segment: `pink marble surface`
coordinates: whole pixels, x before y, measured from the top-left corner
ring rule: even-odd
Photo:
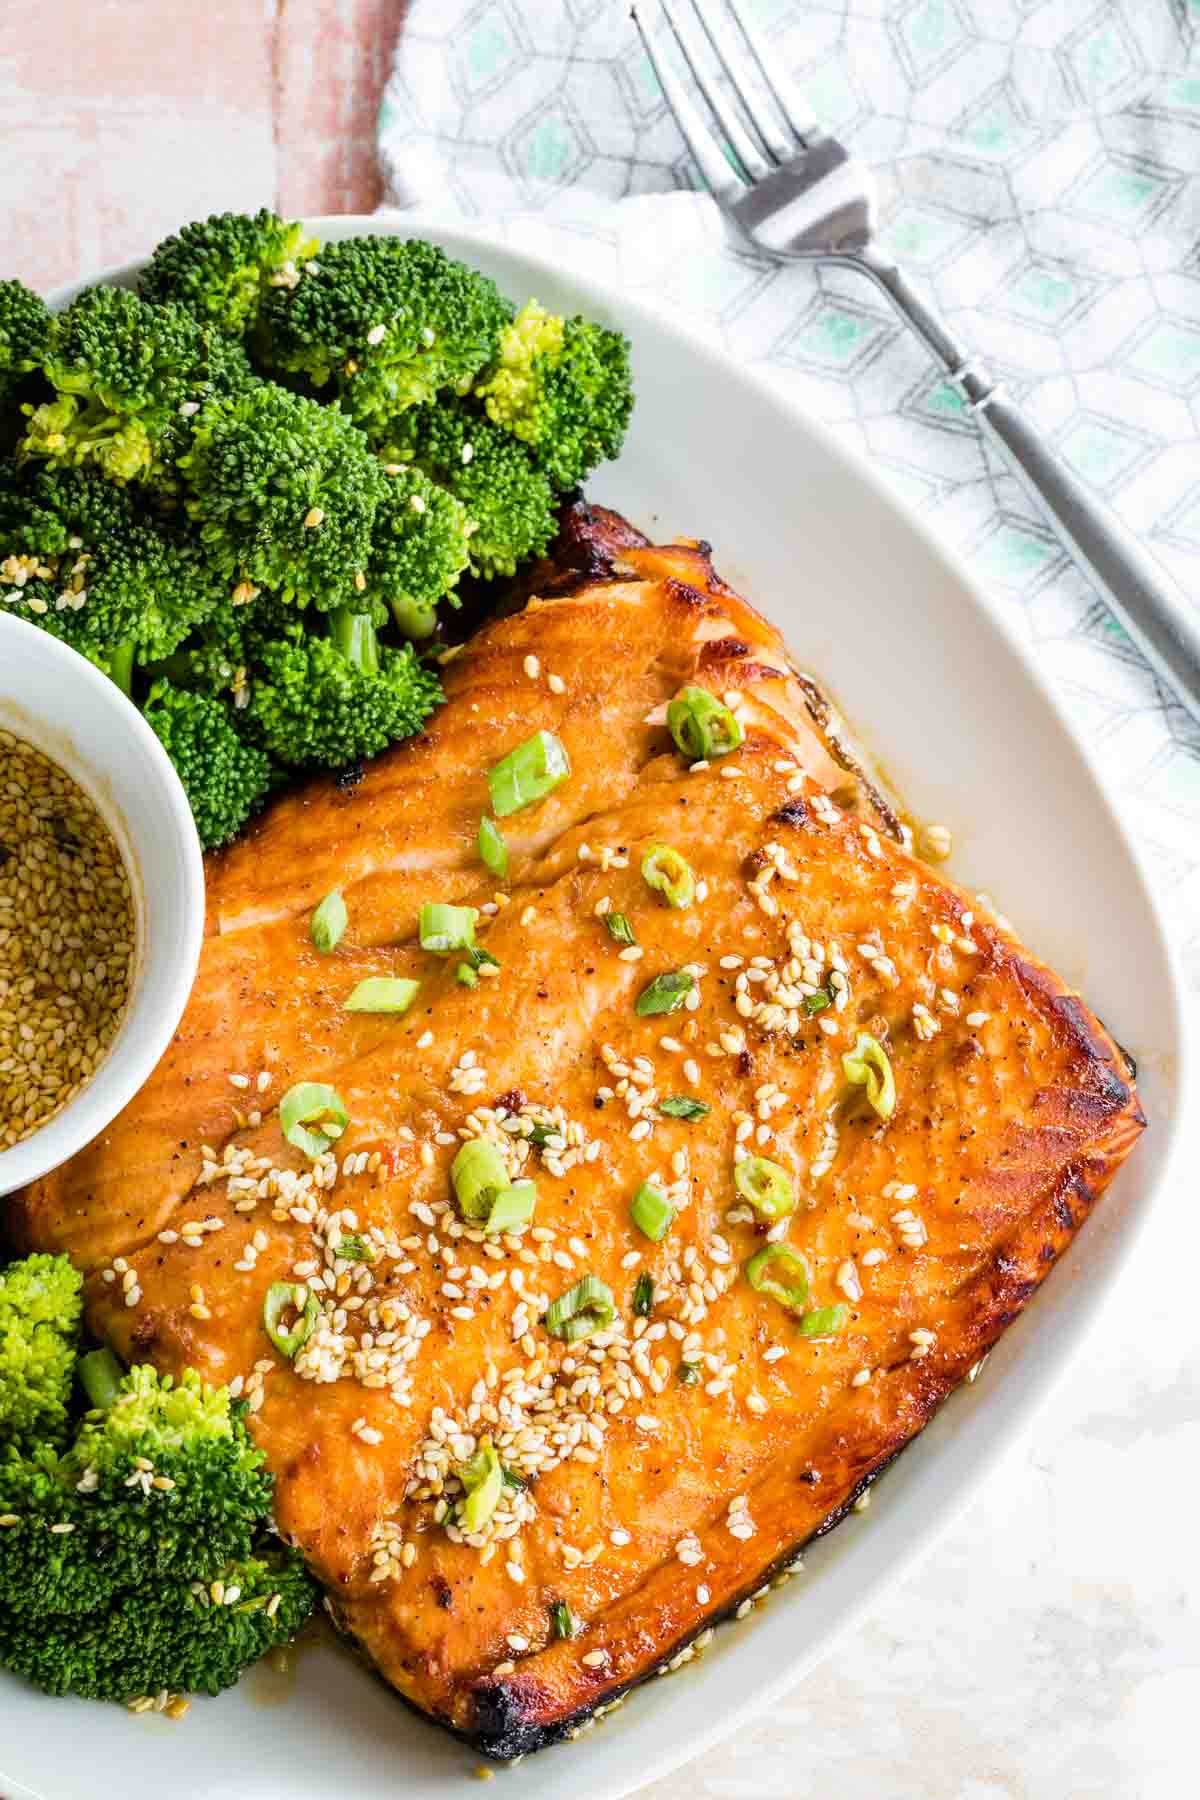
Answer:
[[[4,224],[0,275],[18,275],[40,289],[144,252],[178,224],[215,210],[252,209],[266,203],[290,214],[371,210],[380,197],[373,150],[375,115],[406,0],[0,0],[0,217]]]

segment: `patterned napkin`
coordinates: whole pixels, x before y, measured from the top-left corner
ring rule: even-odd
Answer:
[[[1155,680],[1008,475],[986,453],[959,400],[866,281],[833,269],[774,266],[727,244],[629,21],[627,0],[412,0],[378,123],[389,204],[462,221],[684,314],[852,439],[963,556],[1049,675],[1132,825],[1200,982],[1200,728]],[[991,363],[1065,458],[1200,600],[1200,67],[1195,57],[1199,0],[745,0],[826,127],[846,137],[875,167],[888,240],[972,348]]]

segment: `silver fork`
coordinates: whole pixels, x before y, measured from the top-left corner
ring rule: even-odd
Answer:
[[[967,407],[1044,513],[1083,573],[1096,586],[1157,674],[1200,722],[1200,613],[1117,520],[1088,493],[1036,432],[1019,408],[915,290],[876,236],[874,185],[869,169],[820,126],[739,0],[639,0],[630,10],[663,91],[709,190],[740,238],[781,260],[820,260],[844,265],[866,276],[880,289],[961,394]],[[711,117],[711,124],[663,52],[663,24],[670,30]]]

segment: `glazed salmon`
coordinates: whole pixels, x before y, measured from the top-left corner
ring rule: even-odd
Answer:
[[[509,1758],[554,1740],[678,1652],[845,1510],[1019,1313],[1073,1237],[1145,1124],[1123,1055],[1084,1005],[987,910],[908,854],[877,798],[856,782],[774,631],[714,575],[704,546],[648,547],[616,519],[580,514],[523,610],[486,626],[447,667],[447,701],[422,739],[385,755],[351,785],[324,782],[280,800],[245,841],[209,865],[210,934],[178,1043],[106,1137],[22,1197],[17,1222],[28,1246],[68,1249],[86,1268],[91,1324],[124,1355],[236,1384],[275,1475],[277,1521],[324,1581],[334,1616],[402,1695],[491,1754]],[[549,798],[503,822],[512,860],[503,884],[487,876],[475,847],[491,763],[540,728],[562,737],[572,774]],[[450,1164],[467,1138],[496,1143],[510,1178],[536,1184],[530,1223],[493,1238],[456,1208]],[[494,967],[471,988],[415,941],[416,914],[426,899],[473,905]],[[727,698],[745,732],[732,754],[690,765],[663,724],[667,703],[690,683]],[[331,1083],[351,1120],[335,1151],[311,1163],[282,1137],[278,1101],[299,1079]],[[273,1348],[262,1323],[265,1290],[281,1279],[318,1297],[317,1325],[292,1362]],[[419,997],[402,1018],[347,1014],[343,1000],[365,973],[416,977]],[[687,861],[697,883],[693,904],[674,908],[642,877],[643,858],[664,844]],[[334,954],[319,957],[307,937],[311,906],[337,885],[351,922]],[[499,1503],[470,1531],[461,1511],[484,1452],[504,1468]],[[866,1032],[895,1080],[894,1107],[852,1077]],[[593,1308],[591,1333],[564,1342],[557,1304],[580,1285]],[[637,1227],[630,1204],[648,1182],[666,1231],[656,1240]],[[651,1013],[644,994],[667,976],[678,1005]],[[755,1203],[765,1180],[780,1203],[774,1222]]]

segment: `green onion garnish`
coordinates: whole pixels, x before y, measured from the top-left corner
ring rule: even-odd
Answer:
[[[569,1605],[565,1602],[558,1602],[551,1608],[551,1622],[553,1634],[556,1639],[570,1640],[575,1636],[577,1625]]]
[[[477,909],[441,903],[424,903],[420,909],[419,922],[419,936],[422,949],[443,955],[467,949],[474,945],[474,929],[477,916]]]
[[[367,1241],[359,1235],[347,1235],[341,1239],[334,1253],[336,1258],[357,1262],[372,1263],[376,1261],[376,1253]]]
[[[464,962],[457,965],[456,978],[461,985],[470,989],[477,988],[479,984],[479,977],[474,967]]]
[[[678,851],[666,844],[653,844],[644,856],[641,867],[643,878],[652,889],[661,893],[669,906],[675,909],[685,909],[693,905],[696,893],[696,880],[690,865]]]
[[[631,1200],[630,1209],[633,1222],[646,1237],[654,1241],[661,1241],[668,1231],[676,1216],[676,1210],[660,1189],[649,1182],[642,1182]]]
[[[456,1468],[455,1472],[465,1491],[465,1497],[459,1506],[458,1521],[461,1529],[469,1533],[478,1533],[489,1522],[500,1500],[503,1488],[503,1472],[499,1456],[490,1437],[480,1439],[478,1450],[469,1460]]]
[[[493,810],[500,819],[543,799],[569,777],[571,770],[568,755],[560,738],[542,729],[505,756],[488,771],[488,780]]]
[[[335,888],[323,898],[311,915],[309,926],[310,939],[320,954],[332,953],[344,933],[348,922],[348,913],[341,891]]]
[[[658,1110],[666,1116],[687,1121],[694,1121],[706,1117],[711,1111],[711,1105],[688,1096],[672,1096],[658,1102]]]
[[[656,977],[640,992],[634,1009],[639,1016],[650,1016],[671,1013],[679,1009],[695,986],[695,981],[692,975],[683,971],[670,971]]]
[[[800,1332],[804,1337],[815,1338],[831,1335],[841,1329],[848,1316],[848,1308],[843,1303],[811,1310],[802,1315],[799,1326]]]
[[[635,1316],[648,1317],[652,1310],[654,1302],[654,1280],[648,1272],[643,1271],[636,1281],[632,1298],[632,1309]]]
[[[824,1010],[833,1003],[832,993],[826,989],[819,989],[813,993],[805,996],[803,1002],[804,1009],[808,1015],[813,1016]]]
[[[878,1116],[886,1122],[894,1114],[896,1100],[896,1089],[894,1075],[888,1055],[875,1037],[865,1032],[859,1032],[854,1050],[843,1055],[842,1062],[846,1078],[852,1085],[865,1087],[868,1101]]]
[[[533,1146],[544,1149],[551,1138],[556,1138],[562,1136],[562,1127],[553,1124],[539,1123],[534,1125],[528,1140]]]
[[[508,1170],[500,1149],[488,1139],[474,1138],[464,1142],[457,1152],[451,1166],[451,1178],[459,1208],[465,1218],[472,1220],[486,1220],[498,1193],[510,1186]]]
[[[611,1323],[617,1313],[612,1293],[605,1283],[589,1273],[578,1283],[552,1303],[545,1316],[545,1327],[550,1334],[566,1342],[575,1342]]]
[[[481,817],[478,833],[478,848],[481,859],[488,870],[501,881],[506,877],[508,869],[508,851],[506,841],[493,820],[485,815]]]
[[[484,1227],[485,1233],[494,1235],[512,1230],[533,1218],[536,1202],[536,1185],[531,1181],[526,1180],[502,1188],[497,1191],[486,1216]]]
[[[610,911],[604,915],[604,923],[611,937],[619,943],[627,947],[636,945],[637,939],[628,917],[622,913]]]
[[[678,748],[692,760],[703,760],[724,755],[737,748],[744,740],[744,730],[733,713],[706,690],[691,685],[669,704],[667,717],[669,729]]]
[[[313,1331],[319,1311],[316,1295],[308,1292],[301,1308],[296,1306],[297,1287],[290,1282],[275,1282],[269,1286],[264,1297],[263,1310],[264,1329],[275,1348],[287,1359],[292,1360]],[[290,1332],[284,1331],[278,1322],[289,1309],[297,1311],[297,1318]]]
[[[502,1477],[504,1486],[513,1491],[525,1491],[529,1485],[528,1479],[507,1466],[503,1466]]]
[[[682,1385],[689,1386],[700,1384],[701,1372],[698,1364],[684,1361],[680,1363],[678,1370],[678,1377]]]
[[[502,966],[498,958],[481,946],[471,944],[466,953],[468,965],[476,972],[486,965],[497,968]]]
[[[384,1014],[401,1014],[407,1010],[419,990],[419,982],[411,979],[387,977],[367,977],[358,983],[344,1003],[344,1009],[353,1012]]]
[[[344,1104],[334,1088],[322,1083],[302,1082],[289,1089],[281,1099],[279,1110],[281,1129],[286,1140],[314,1160],[324,1155],[344,1132],[349,1122],[349,1116]]]
[[[106,1410],[112,1406],[126,1371],[110,1348],[105,1347],[88,1352],[80,1358],[76,1366],[76,1373],[92,1406]]]
[[[737,1191],[754,1209],[762,1219],[773,1223],[794,1211],[797,1201],[792,1183],[786,1171],[773,1161],[764,1157],[750,1156],[735,1164],[734,1178]]]
[[[805,1260],[785,1243],[772,1243],[759,1250],[745,1265],[745,1273],[752,1288],[768,1295],[793,1312],[801,1312],[806,1305],[809,1295],[809,1274]],[[785,1281],[768,1272],[771,1264],[779,1264],[779,1274],[785,1274],[791,1278]]]

